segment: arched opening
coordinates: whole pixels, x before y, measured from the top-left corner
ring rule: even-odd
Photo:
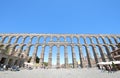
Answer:
[[[25,53],[27,48],[26,44],[25,46],[24,44],[22,47],[22,52]]]
[[[30,47],[29,53],[29,57],[32,57],[34,50],[35,47],[32,45]]]
[[[32,39],[32,44],[36,44],[37,43],[37,39],[38,39],[35,35]]]
[[[84,39],[83,37],[80,37],[80,44],[85,44]]]
[[[101,47],[98,45],[96,46],[97,50],[98,52],[99,50],[98,55],[100,55],[99,61],[106,61],[105,58],[104,53],[102,47]]]
[[[109,39],[107,38],[109,37],[106,37],[104,38],[106,43],[109,44],[111,43]]]
[[[40,45],[41,44],[44,43],[44,37],[42,35],[39,40]]]
[[[86,37],[86,40],[87,44],[91,44],[90,38],[88,37]]]
[[[92,40],[94,44],[98,44],[97,39],[96,37],[92,37]]]
[[[81,66],[80,65],[79,62],[80,62],[79,49],[79,47],[77,46],[74,47],[76,56],[77,67]]]
[[[10,44],[11,44],[15,43],[16,37],[12,37],[11,42],[10,40]]]
[[[73,37],[72,43],[73,42],[75,44],[79,43],[78,42],[78,41],[77,37]]]
[[[86,67],[88,67],[88,61],[87,57],[86,48],[85,46],[82,46],[83,58],[84,56],[83,61],[83,65]]]
[[[44,63],[45,61],[48,65],[49,54],[50,50],[50,47],[49,46],[45,46],[44,49],[45,49],[44,54]]]
[[[59,38],[60,42],[64,42],[65,41],[64,37],[60,36],[62,37]]]
[[[105,44],[105,43],[102,37],[98,37],[99,43],[101,44]]]
[[[65,64],[64,59],[64,46],[60,46],[60,63],[61,67],[65,68],[64,67],[64,62]]]
[[[71,43],[72,42],[70,37],[66,37],[66,41],[69,43]]]
[[[9,37],[7,37],[9,36],[5,37],[3,43],[8,43]]]
[[[68,58],[69,69],[70,68],[74,67],[73,66],[72,61],[72,53],[71,48],[72,50],[71,46],[67,46]]]
[[[19,38],[18,36],[18,40],[17,43],[20,44],[22,43],[23,37],[21,35]]]
[[[57,60],[56,61],[57,57],[57,48],[58,47],[54,46],[52,48],[52,64],[53,68],[56,68]]]
[[[50,37],[46,37],[46,43],[49,43],[50,41]]]
[[[57,42],[58,38],[57,40],[57,37],[53,37],[52,40],[53,42]]]
[[[23,43],[28,44],[30,40],[30,37],[28,35],[25,39],[25,42]]]
[[[38,46],[37,49],[37,57],[41,58],[40,57],[42,49],[42,46]]]
[[[111,37],[110,39],[112,42],[112,44],[117,44],[117,40],[116,42],[115,38]]]

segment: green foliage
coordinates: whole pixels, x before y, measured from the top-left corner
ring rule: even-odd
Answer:
[[[39,63],[40,58],[37,56],[36,59],[36,63]]]
[[[44,62],[42,63],[46,66],[48,66],[48,63],[46,62]]]

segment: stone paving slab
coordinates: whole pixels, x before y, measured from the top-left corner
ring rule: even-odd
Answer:
[[[108,73],[107,71],[103,72],[102,72],[99,70],[95,68],[91,68],[87,69],[86,68],[82,69],[40,69],[26,70],[27,69],[23,70],[14,72],[16,71],[0,71],[0,78],[120,78],[120,71],[119,71],[112,73]]]

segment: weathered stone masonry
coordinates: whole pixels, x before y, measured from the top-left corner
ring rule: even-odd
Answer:
[[[41,64],[42,65],[44,61],[44,55],[45,47],[48,46],[50,47],[49,51],[48,62],[48,67],[51,68],[52,64],[52,48],[53,46],[57,46],[57,63],[56,63],[59,68],[60,64],[60,46],[64,46],[64,56],[65,68],[68,68],[68,59],[69,61],[68,55],[67,46],[71,46],[72,56],[72,60],[73,68],[75,68],[77,67],[76,58],[76,53],[74,49],[75,46],[77,46],[79,47],[79,51],[80,65],[81,67],[85,67],[84,62],[85,57],[84,57],[82,49],[83,45],[84,46],[86,50],[86,53],[87,57],[86,57],[88,65],[91,67],[93,66],[92,62],[91,61],[91,55],[89,47],[90,46],[92,47],[92,51],[94,56],[95,63],[98,63],[100,61],[109,61],[113,60],[110,54],[111,51],[110,48],[113,50],[117,49],[116,48],[115,46],[118,42],[119,44],[120,36],[120,35],[112,34],[0,34],[0,38],[1,38],[0,42],[1,46],[3,43],[5,46],[6,47],[10,46],[10,50],[9,54],[15,54],[15,56],[19,56],[24,52],[25,56],[24,58],[28,58],[30,50],[30,47],[33,46],[35,47],[32,56],[31,62],[34,63],[35,63],[37,52],[39,46],[42,46],[42,51],[41,51],[39,64]],[[99,57],[96,47],[98,47],[100,52],[101,57]],[[23,38],[22,39],[21,43],[17,43],[19,39],[19,38]],[[35,36],[36,38],[35,44],[32,43]],[[42,37],[44,39],[42,43],[39,42]],[[25,51],[22,50],[25,45],[27,47]],[[105,47],[107,53],[104,52],[103,47]],[[16,52],[15,49],[18,45],[19,47]],[[83,39],[84,43],[81,43],[81,38]],[[5,43],[4,44],[6,38],[8,38],[7,42]],[[13,39],[14,37],[14,41],[11,45],[11,42]],[[47,38],[51,39],[48,42],[47,40],[46,42]],[[90,41],[88,44],[87,39],[91,40]],[[26,39],[27,39],[28,43],[25,43]],[[67,38],[71,39],[68,42]],[[108,43],[105,39],[105,38],[108,39]],[[75,39],[78,41],[74,42],[74,40]],[[63,41],[61,41],[61,38],[63,38]],[[6,61],[7,64],[9,59],[7,60]],[[56,40],[52,39],[55,38],[56,38]],[[29,41],[27,38],[29,37]],[[15,61],[16,60],[14,60],[13,65]],[[104,43],[101,43],[102,42]]]

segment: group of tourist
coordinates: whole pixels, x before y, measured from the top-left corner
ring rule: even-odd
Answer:
[[[110,72],[114,72],[120,69],[115,65],[114,64],[112,65],[97,65],[98,69],[99,69],[103,72],[104,71],[108,71],[108,74]]]
[[[14,65],[12,66],[7,65],[3,64],[0,64],[0,71],[5,71],[9,70],[14,71],[20,71],[19,66]]]

